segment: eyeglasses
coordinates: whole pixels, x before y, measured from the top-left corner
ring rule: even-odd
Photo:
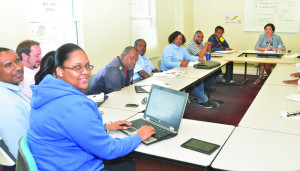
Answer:
[[[84,68],[88,71],[91,71],[94,67],[94,65],[86,65],[85,67],[77,66],[73,67],[73,68],[62,66],[59,67],[61,68],[70,69],[75,71],[78,72],[83,72]]]

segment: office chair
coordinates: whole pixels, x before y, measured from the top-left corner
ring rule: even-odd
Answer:
[[[38,169],[35,161],[30,150],[30,148],[28,142],[27,136],[23,136],[19,141],[19,147],[17,160],[16,165],[16,171],[38,171]]]
[[[16,160],[13,155],[9,152],[8,148],[1,137],[0,138],[0,165],[5,166],[11,166],[15,165],[15,162]]]
[[[157,69],[160,70],[161,60],[158,60],[157,63]]]

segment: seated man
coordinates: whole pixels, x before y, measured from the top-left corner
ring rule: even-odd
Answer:
[[[183,44],[184,44],[186,40],[184,36],[181,32],[177,31],[175,31],[169,36],[168,40],[170,44],[164,48],[161,59],[161,69],[162,71],[166,71],[176,67],[187,67],[190,61],[193,62],[200,61],[200,57],[196,56],[192,56],[188,54],[186,50],[182,45]],[[199,105],[205,108],[216,108],[220,105],[215,101],[207,99],[209,98],[204,94],[204,88],[203,83],[199,83],[201,84],[193,85],[191,88],[191,93],[195,96],[197,97],[197,101]]]
[[[211,42],[211,51],[213,52],[217,51],[234,50],[230,48],[229,49],[229,45],[227,42],[222,36],[224,32],[224,28],[220,26],[217,26],[215,29],[214,35],[213,33],[209,38],[208,41]],[[226,66],[226,71],[224,76],[225,80],[223,79],[222,81],[227,84],[235,82],[232,80],[233,70],[233,62],[228,62]]]
[[[22,41],[17,47],[16,52],[22,61],[22,62],[24,66],[24,79],[22,83],[22,89],[27,97],[30,99],[31,99],[32,93],[32,89],[31,91],[30,85],[34,85],[35,84],[34,77],[38,71],[42,58],[41,53],[41,49],[38,42],[31,40],[24,40],[26,41]]]
[[[287,80],[283,81],[283,83],[288,84],[300,85],[300,79],[296,79],[294,80]],[[289,76],[297,77],[300,77],[300,72],[296,73],[294,73]]]
[[[191,41],[189,41],[186,47],[187,52],[191,55],[195,56],[199,56],[199,61],[202,62],[206,60],[202,57],[208,52],[211,53],[211,42],[207,42],[204,44],[202,43],[203,41],[204,36],[202,32],[199,30],[195,32],[194,37]],[[215,78],[221,73],[221,71],[220,69],[211,76],[210,83],[208,79],[205,80],[205,87],[207,88],[211,88],[212,83]],[[209,83],[209,85],[206,84]],[[213,89],[212,89],[210,90],[215,90]]]
[[[18,142],[20,138],[26,134],[29,127],[29,122],[30,102],[29,98],[26,96],[22,90],[20,82],[24,81],[23,80],[23,74],[24,70],[22,61],[12,50],[5,48],[0,48],[0,102],[0,137],[2,137],[9,150],[15,158],[17,158],[18,150]]]
[[[93,80],[92,81],[90,88],[88,91],[89,96],[90,95],[95,94],[99,94],[103,92],[107,94],[112,92],[121,90],[124,86],[128,86],[133,83],[133,70],[138,59],[138,53],[137,49],[131,46],[128,47],[126,47],[121,55],[116,57],[110,62],[98,71]]]
[[[154,72],[160,72],[149,60],[145,55],[144,57],[144,55],[146,51],[146,44],[145,40],[141,39],[137,39],[135,42],[134,47],[138,50],[139,56],[139,58],[135,65],[133,78],[134,82],[137,82],[143,79],[145,79],[151,77],[151,73]]]

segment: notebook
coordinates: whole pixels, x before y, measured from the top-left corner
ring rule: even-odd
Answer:
[[[121,131],[129,135],[135,134],[140,127],[144,125],[151,125],[155,128],[156,134],[142,142],[147,145],[163,140],[171,138],[177,135],[188,97],[189,94],[164,87],[153,84],[148,98],[148,102],[145,110],[143,118],[131,121],[133,126]]]

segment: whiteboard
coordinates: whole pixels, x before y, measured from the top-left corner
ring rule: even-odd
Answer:
[[[264,26],[268,23],[273,23],[275,26],[275,32],[295,33],[299,33],[299,14],[300,8],[299,4],[300,0],[245,0],[245,10],[244,31],[264,31]]]

